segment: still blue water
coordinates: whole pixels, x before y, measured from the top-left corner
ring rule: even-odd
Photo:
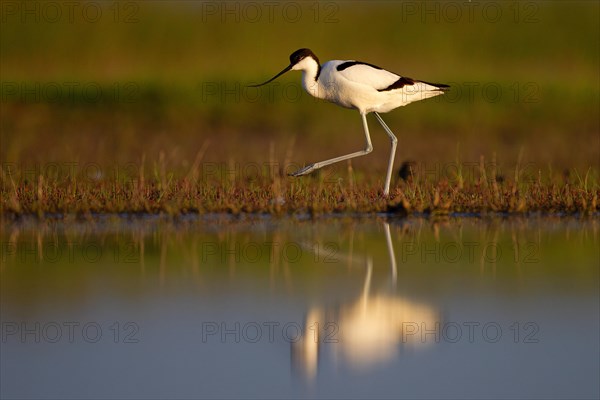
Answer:
[[[297,397],[384,398],[598,398],[600,369],[599,320],[599,221],[564,218],[503,219],[453,218],[443,221],[375,217],[304,219],[239,218],[216,216],[179,219],[107,217],[88,222],[8,223],[2,226],[1,305],[1,393],[3,398],[276,398]]]

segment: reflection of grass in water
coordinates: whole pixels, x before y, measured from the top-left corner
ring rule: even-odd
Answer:
[[[391,275],[388,254],[380,220],[376,218],[329,218],[310,220],[287,218],[273,220],[252,216],[238,218],[220,215],[188,219],[119,217],[49,223],[25,223],[5,224],[0,227],[4,248],[3,295],[19,290],[27,298],[40,294],[26,277],[43,282],[50,278],[62,287],[84,288],[88,285],[72,285],[72,279],[81,279],[89,273],[105,273],[109,267],[120,271],[119,285],[127,275],[132,281],[147,277],[152,280],[164,271],[167,281],[193,277],[198,284],[213,281],[208,277],[231,279],[233,273],[263,275],[266,282],[274,276],[287,281],[291,272],[296,277],[292,282],[311,281],[310,294],[327,293],[334,274],[342,279],[350,273],[357,281],[351,292],[359,294],[363,288],[368,257],[373,259],[373,288],[389,287]],[[595,261],[598,249],[597,220],[553,217],[533,218],[451,218],[434,220],[418,218],[391,219],[392,244],[403,279],[398,282],[401,291],[420,293],[432,291],[431,273],[436,275],[437,290],[451,290],[450,281],[466,278],[478,281],[491,276],[522,290],[522,277],[537,282],[551,276],[578,281],[579,287],[597,291],[598,270]],[[311,252],[303,243],[313,246],[322,245],[319,252]],[[7,284],[18,275],[22,284]],[[574,290],[572,285],[561,285],[563,289]],[[78,293],[62,289],[59,293]]]

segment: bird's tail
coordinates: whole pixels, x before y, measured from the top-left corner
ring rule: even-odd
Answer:
[[[450,86],[445,84],[432,83],[421,81],[415,81],[415,83],[406,93],[411,100],[411,101],[422,100],[439,95],[440,95],[449,90]]]
[[[423,81],[417,81],[424,84],[428,86],[427,90],[436,91],[447,92],[450,88],[450,86],[446,84],[434,83],[427,82]]]

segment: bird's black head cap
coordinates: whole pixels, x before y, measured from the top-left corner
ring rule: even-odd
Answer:
[[[313,58],[318,64],[320,64],[319,60],[315,54],[309,49],[305,48],[304,48],[297,50],[290,55],[290,61],[291,65],[295,65],[303,59],[309,57]]]

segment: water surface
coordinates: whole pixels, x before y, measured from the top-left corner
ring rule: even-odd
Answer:
[[[436,222],[424,219],[392,219],[383,217],[303,219],[239,218],[215,215],[174,220],[157,217],[126,218],[104,217],[87,222],[7,223],[2,226],[1,305],[2,334],[1,393],[3,398],[281,398],[290,397],[393,398],[598,398],[599,394],[599,254],[598,221],[564,218],[503,219],[455,218]]]

